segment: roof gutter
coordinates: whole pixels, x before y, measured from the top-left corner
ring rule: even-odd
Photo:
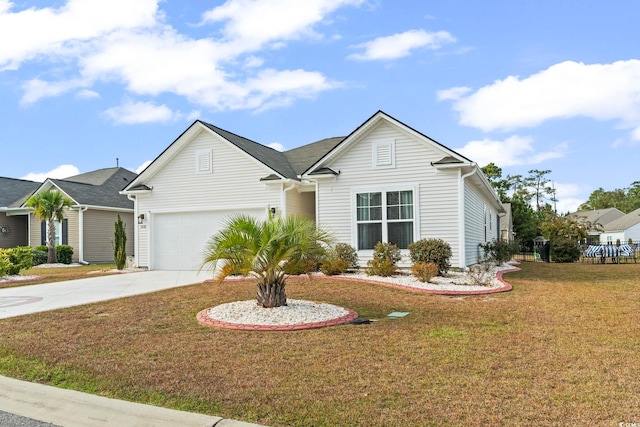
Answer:
[[[84,260],[84,217],[83,213],[90,208],[87,206],[82,206],[78,208],[79,215],[78,213],[79,221],[79,264],[90,264]]]

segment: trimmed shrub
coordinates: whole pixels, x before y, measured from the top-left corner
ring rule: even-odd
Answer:
[[[67,245],[57,245],[56,248],[56,255],[58,262],[65,264],[71,264],[72,261],[73,249],[71,246]]]
[[[347,271],[348,267],[347,263],[343,259],[337,258],[330,258],[322,263],[320,269],[324,274],[329,276],[333,275],[337,275],[345,273]]]
[[[410,257],[413,265],[425,262],[431,262],[437,265],[438,269],[438,274],[442,275],[447,272],[450,267],[450,259],[452,255],[450,245],[441,239],[422,239],[409,245]]]
[[[45,245],[41,245],[37,246],[33,249],[41,251],[48,252],[48,247]]]
[[[437,276],[439,272],[438,268],[436,264],[432,262],[420,262],[422,263],[412,264],[412,274],[421,282],[427,282],[433,277]]]
[[[495,241],[496,240],[482,244],[478,244],[484,253],[484,258],[486,262],[500,264],[510,261],[514,254],[519,253],[519,245],[507,243],[501,240]]]
[[[385,277],[394,275],[397,271],[397,262],[401,260],[401,256],[400,249],[395,244],[378,242],[374,248],[373,259],[367,262],[368,268],[366,272],[369,275],[373,275]]]
[[[31,268],[33,264],[32,254],[33,250],[31,247],[25,246],[27,247],[15,247],[8,250],[8,258],[11,264],[7,270],[5,274],[13,275],[17,275],[22,270]]]
[[[557,238],[552,240],[550,246],[550,251],[551,259],[555,262],[563,263],[574,262],[578,261],[580,258],[580,249],[578,245],[575,241],[569,239],[563,238]]]
[[[32,252],[32,262],[34,266],[43,264],[47,263],[48,257],[48,253],[45,246],[45,250],[38,249],[41,247],[36,247]]]
[[[321,264],[320,269],[325,275],[335,275],[342,274],[348,271],[357,271],[359,268],[357,252],[351,245],[343,243],[337,243],[331,250]]]
[[[346,270],[351,271],[357,271],[360,267],[358,261],[358,257],[356,249],[352,246],[348,244],[344,243],[337,243],[333,248],[333,252],[336,258],[341,260],[345,262],[347,266]]]
[[[7,272],[11,266],[12,265],[9,259],[9,250],[4,249],[0,248],[0,277],[4,276],[9,273],[7,273]]]

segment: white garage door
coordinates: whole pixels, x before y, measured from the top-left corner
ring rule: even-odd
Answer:
[[[218,231],[228,218],[241,213],[251,215],[257,218],[262,219],[266,217],[265,209],[256,209],[243,211],[215,211],[155,214],[153,220],[153,269],[160,270],[198,270],[204,258],[203,254],[210,237]]]

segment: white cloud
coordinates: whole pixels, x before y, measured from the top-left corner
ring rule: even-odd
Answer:
[[[51,57],[75,55],[83,50],[82,42],[89,41],[119,29],[127,29],[147,26],[155,24],[157,9],[157,0],[70,0],[60,8],[31,8],[12,12],[13,3],[5,0],[0,3],[0,40],[11,41],[0,44],[0,70],[18,68],[23,61],[41,57]]]
[[[439,49],[443,44],[455,42],[456,40],[451,34],[445,31],[429,32],[421,29],[419,30],[411,30],[389,36],[377,38],[371,41],[354,46],[354,47],[363,49],[363,52],[350,55],[349,58],[363,61],[376,60],[389,60],[396,59],[410,55],[412,50],[420,48]]]
[[[281,152],[285,151],[285,147],[280,143],[276,142],[274,142],[267,145],[267,146]]]
[[[87,89],[83,89],[76,93],[76,97],[83,99],[96,99],[100,98],[100,94],[98,92],[91,90]]]
[[[152,163],[152,160],[147,160],[135,169],[135,171],[138,175]]]
[[[446,100],[458,100],[462,98],[466,94],[473,90],[468,87],[455,87],[449,89],[441,90],[437,92],[437,98],[439,101]]]
[[[365,0],[229,0],[222,5],[203,13],[203,23],[225,22],[223,32],[227,41],[243,51],[255,51],[267,44],[276,43],[275,47],[281,46],[282,42],[288,40],[298,39],[304,36],[314,36],[313,26],[323,20],[325,16],[339,8],[350,5],[361,5]]]
[[[60,165],[52,170],[45,172],[32,172],[20,178],[22,179],[34,181],[39,182],[44,182],[47,178],[62,179],[80,174],[78,168],[72,165]]]
[[[463,147],[455,150],[483,167],[491,162],[501,167],[505,167],[517,165],[527,165],[538,164],[546,160],[556,158],[565,157],[568,147],[566,143],[559,144],[553,151],[543,152],[536,152],[533,145],[533,138],[526,136],[521,136],[513,135],[502,141],[490,139],[486,138],[482,140],[470,141]]]
[[[556,209],[559,214],[563,214],[567,212],[575,212],[580,205],[586,201],[586,198],[581,198],[588,190],[579,184],[565,183],[552,183],[552,184],[556,190],[556,199],[557,197]]]
[[[178,117],[170,108],[165,105],[158,105],[148,102],[134,102],[128,101],[119,106],[111,108],[105,111],[105,114],[117,124],[135,124],[155,122],[164,122],[172,120]]]
[[[523,79],[516,76],[511,76],[484,87],[467,96],[452,97],[443,99],[454,99],[453,108],[460,113],[460,123],[487,131],[496,130],[510,130],[518,128],[536,126],[548,120],[576,117],[586,117],[602,121],[614,119],[621,128],[637,129],[640,116],[640,60],[617,61],[610,64],[594,64],[588,65],[571,61],[563,62]],[[633,138],[640,136],[638,132],[633,131]]]
[[[163,22],[163,14],[158,9],[158,0],[144,0],[133,2],[126,0],[70,0],[60,9],[46,8],[12,12],[5,0],[0,7],[0,38],[4,22],[24,35],[55,33],[55,36],[38,35],[35,40],[10,49],[0,45],[0,70],[19,67],[24,61],[37,60],[54,65],[64,61],[64,75],[59,68],[51,68],[23,84],[24,94],[21,101],[22,105],[30,105],[43,98],[59,96],[74,90],[89,96],[97,93],[91,89],[98,82],[122,84],[130,95],[156,96],[165,93],[178,95],[195,104],[215,109],[262,109],[289,104],[299,98],[308,98],[340,85],[319,72],[300,69],[279,70],[264,68],[264,60],[252,55],[266,48],[276,48],[291,40],[319,36],[313,27],[325,21],[328,15],[341,7],[361,4],[365,0],[311,0],[303,2],[295,0],[231,0],[204,13],[201,25],[216,25],[210,32],[223,36],[196,39],[186,36]],[[153,108],[152,116],[169,117],[169,111]],[[118,107],[107,112],[114,118],[124,117],[119,112],[125,107]],[[140,123],[136,120],[121,120],[120,123]]]

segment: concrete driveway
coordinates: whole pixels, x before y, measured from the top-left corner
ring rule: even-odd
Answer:
[[[211,272],[183,271],[145,271],[141,272],[122,273],[105,276],[95,277],[45,284],[0,289],[0,318],[5,318],[68,307],[157,291],[201,282],[211,277]]]

